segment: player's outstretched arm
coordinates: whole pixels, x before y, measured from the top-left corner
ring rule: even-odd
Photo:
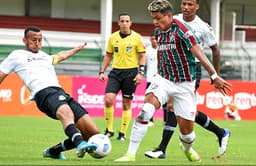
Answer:
[[[76,53],[83,49],[85,46],[86,44],[87,46],[87,42],[86,42],[82,45],[80,45],[70,50],[64,51],[62,51],[57,54],[58,56],[57,62],[60,62],[72,56]]]
[[[233,86],[227,82],[219,76],[218,75],[213,66],[205,55],[202,51],[198,43],[197,45],[195,45],[191,48],[191,52],[200,60],[200,62],[209,74],[210,75],[214,85],[216,89],[217,89],[224,95],[228,94],[227,93],[227,90],[231,92],[232,92],[231,86]]]

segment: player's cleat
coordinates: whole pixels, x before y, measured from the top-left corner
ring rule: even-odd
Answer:
[[[151,158],[165,159],[165,157],[166,157],[164,152],[158,148],[156,148],[156,149],[152,151],[148,151],[144,153],[145,156]]]
[[[92,153],[96,148],[97,150],[97,145],[93,144],[89,144],[85,141],[83,141],[77,146],[76,150],[77,148],[76,153],[77,157],[82,158],[84,157],[85,153]]]
[[[59,155],[54,155],[50,153],[49,148],[48,148],[44,150],[43,153],[43,157],[48,158],[57,159],[66,160],[66,157],[61,153],[57,154]]]
[[[228,129],[224,129],[224,131],[225,131],[223,136],[220,140],[219,138],[219,154],[217,155],[221,156],[224,155],[224,154],[226,151],[229,138],[231,134],[231,133]]]
[[[117,162],[122,162],[135,161],[135,154],[126,153],[123,157],[122,157],[119,158],[113,161]]]
[[[104,135],[108,136],[110,139],[113,135],[114,137],[114,132],[111,132],[106,128]]]
[[[184,148],[182,144],[180,144],[182,149],[184,152],[189,161],[194,162],[201,162],[201,158],[199,154],[191,147],[189,151],[184,151]]]
[[[120,141],[125,141],[126,139],[125,135],[123,134],[125,133],[119,132],[119,134],[117,138],[116,139]]]

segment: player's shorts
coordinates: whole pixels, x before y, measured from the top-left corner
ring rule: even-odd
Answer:
[[[133,99],[134,93],[136,89],[136,87],[134,79],[136,76],[138,72],[138,69],[136,68],[132,68],[134,69],[112,69],[109,74],[108,77],[108,82],[105,91],[105,93],[113,93],[117,94],[121,89],[122,95],[124,98]]]
[[[59,87],[49,87],[40,91],[35,95],[34,99],[36,103],[38,108],[44,113],[48,115],[50,117],[54,119],[57,119],[56,114],[57,110],[60,106],[64,104],[68,104],[72,110],[73,113],[75,118],[75,122],[76,122],[84,115],[89,113],[76,101],[61,88]]]
[[[198,89],[200,85],[201,75],[202,75],[201,70],[201,63],[200,62],[196,62],[196,76],[195,89],[197,90]]]
[[[153,76],[150,86],[147,89],[145,93],[147,94],[149,93],[153,93],[158,99],[161,105],[167,102],[170,97],[173,97],[173,104],[174,112],[176,116],[179,116],[185,119],[194,121],[195,120],[196,108],[196,99],[194,91],[195,89],[195,81],[187,82],[175,83],[164,78],[157,74]]]

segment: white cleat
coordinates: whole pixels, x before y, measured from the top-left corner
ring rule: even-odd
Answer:
[[[165,157],[166,157],[164,152],[158,149],[156,149],[152,151],[148,151],[144,153],[145,156],[151,158],[165,159]]]
[[[220,139],[222,140],[219,140],[220,147],[219,148],[219,154],[217,155],[221,156],[225,154],[227,147],[229,138],[231,134],[231,133],[228,129],[224,129],[225,131],[225,132],[222,138]]]

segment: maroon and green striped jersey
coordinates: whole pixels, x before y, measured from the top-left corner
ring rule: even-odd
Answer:
[[[198,37],[192,32],[191,28],[183,23],[176,19],[173,19],[172,27],[166,31],[160,31],[159,29],[155,29],[154,33],[158,44],[158,52],[159,60],[158,73],[163,77],[171,81],[176,82],[192,81],[195,79],[196,69],[196,65],[195,58],[190,49],[193,45],[198,44],[200,42]]]

